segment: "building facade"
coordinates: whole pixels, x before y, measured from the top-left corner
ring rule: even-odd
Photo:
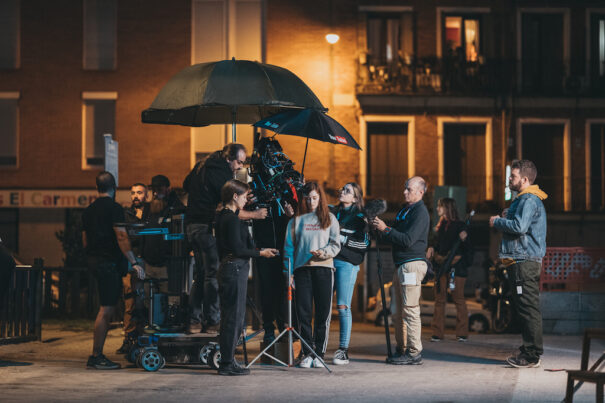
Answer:
[[[164,173],[177,188],[196,160],[221,147],[230,140],[230,128],[221,125],[199,128],[142,124],[140,115],[171,76],[191,64],[231,58],[256,60],[288,68],[306,82],[334,117],[359,141],[362,151],[310,141],[305,177],[318,180],[334,191],[348,181],[360,181],[367,195],[399,203],[404,179],[415,174],[425,176],[431,186],[464,186],[468,206],[490,214],[506,205],[506,167],[514,158],[530,158],[538,164],[540,185],[550,196],[546,203],[549,212],[573,213],[602,212],[605,205],[605,8],[600,1],[410,1],[178,0],[168,1],[68,0],[6,0],[0,3],[0,237],[27,258],[46,254],[51,264],[61,264],[61,248],[53,233],[64,228],[73,205],[38,206],[11,194],[19,192],[30,196],[40,190],[64,200],[73,190],[91,191],[95,176],[103,166],[103,135],[109,133],[119,142],[119,187],[125,190],[134,182],[148,182],[154,174]],[[279,135],[284,150],[299,167],[303,164],[304,139]],[[238,125],[238,140],[251,149],[254,135],[250,126]],[[338,33],[340,40],[332,45],[324,39],[327,33]],[[603,223],[600,214],[593,221]]]

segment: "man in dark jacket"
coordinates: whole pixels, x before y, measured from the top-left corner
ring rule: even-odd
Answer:
[[[205,161],[201,161],[196,164],[183,183],[183,187],[188,193],[188,201],[186,211],[186,226],[187,236],[194,252],[196,268],[191,294],[192,305],[194,309],[202,309],[201,313],[202,331],[217,331],[220,320],[217,273],[219,262],[215,239],[212,226],[217,208],[221,201],[221,188],[229,180],[234,178],[235,172],[243,168],[246,160],[246,151],[244,145],[232,143],[225,146],[223,150],[214,152]],[[267,209],[259,209],[255,211],[239,210],[239,216],[240,220],[263,219],[267,214]]]
[[[423,178],[416,176],[407,180],[404,192],[405,205],[398,213],[393,227],[389,227],[380,218],[375,218],[372,223],[374,228],[383,233],[383,238],[392,243],[392,254],[394,263],[397,268],[393,278],[396,298],[396,312],[394,317],[397,346],[396,354],[392,357],[387,359],[387,363],[398,365],[415,365],[422,364],[421,352],[422,350],[420,308],[419,303],[421,291],[421,283],[427,271],[427,265],[425,260],[430,222],[428,211],[422,200],[426,190],[426,183]]]

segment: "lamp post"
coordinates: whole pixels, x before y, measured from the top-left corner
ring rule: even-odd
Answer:
[[[334,46],[339,40],[339,35],[332,33],[328,33],[325,38],[329,45],[329,97],[328,108],[330,111],[333,109],[334,85],[333,83],[334,79]],[[334,148],[333,146],[329,148],[329,172],[330,176],[328,184],[332,187],[334,181],[335,167],[335,154]]]

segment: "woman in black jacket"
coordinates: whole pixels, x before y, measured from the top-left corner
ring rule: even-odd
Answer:
[[[462,241],[452,261],[451,271],[443,273],[439,281],[435,281],[435,303],[433,319],[431,324],[433,334],[431,338],[433,342],[441,341],[444,337],[446,293],[449,287],[457,311],[456,322],[456,336],[458,341],[463,342],[467,340],[468,334],[468,313],[464,296],[464,287],[468,273],[467,269],[472,262],[472,249],[464,223],[458,216],[455,200],[451,198],[440,198],[437,203],[437,211],[439,220],[434,230],[437,234],[436,245],[427,249],[427,258],[432,259],[437,266],[443,265],[458,238]]]
[[[249,270],[249,257],[262,257],[269,258],[274,257],[279,252],[275,249],[261,249],[260,251],[255,248],[246,223],[238,218],[239,211],[246,205],[250,186],[237,180],[228,180],[221,190],[221,197],[224,207],[222,211],[218,214],[216,226],[216,235],[219,257],[221,261],[218,272],[219,291],[221,316],[219,342],[221,354],[221,361],[218,371],[220,375],[248,375],[250,371],[237,365],[234,358],[235,349],[243,328],[246,304],[247,283]]]
[[[339,221],[341,248],[340,253],[334,258],[335,274],[335,286],[340,328],[340,340],[339,349],[334,353],[333,364],[338,365],[349,364],[348,350],[352,324],[352,317],[350,308],[353,292],[360,263],[363,261],[365,253],[370,243],[363,211],[363,195],[361,187],[355,183],[347,183],[340,191],[339,198],[340,204],[333,208],[332,212]]]

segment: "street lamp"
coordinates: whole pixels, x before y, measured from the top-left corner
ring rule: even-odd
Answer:
[[[334,33],[330,33],[326,35],[325,38],[328,43],[332,45],[338,42],[339,40],[339,35],[338,35]]]

